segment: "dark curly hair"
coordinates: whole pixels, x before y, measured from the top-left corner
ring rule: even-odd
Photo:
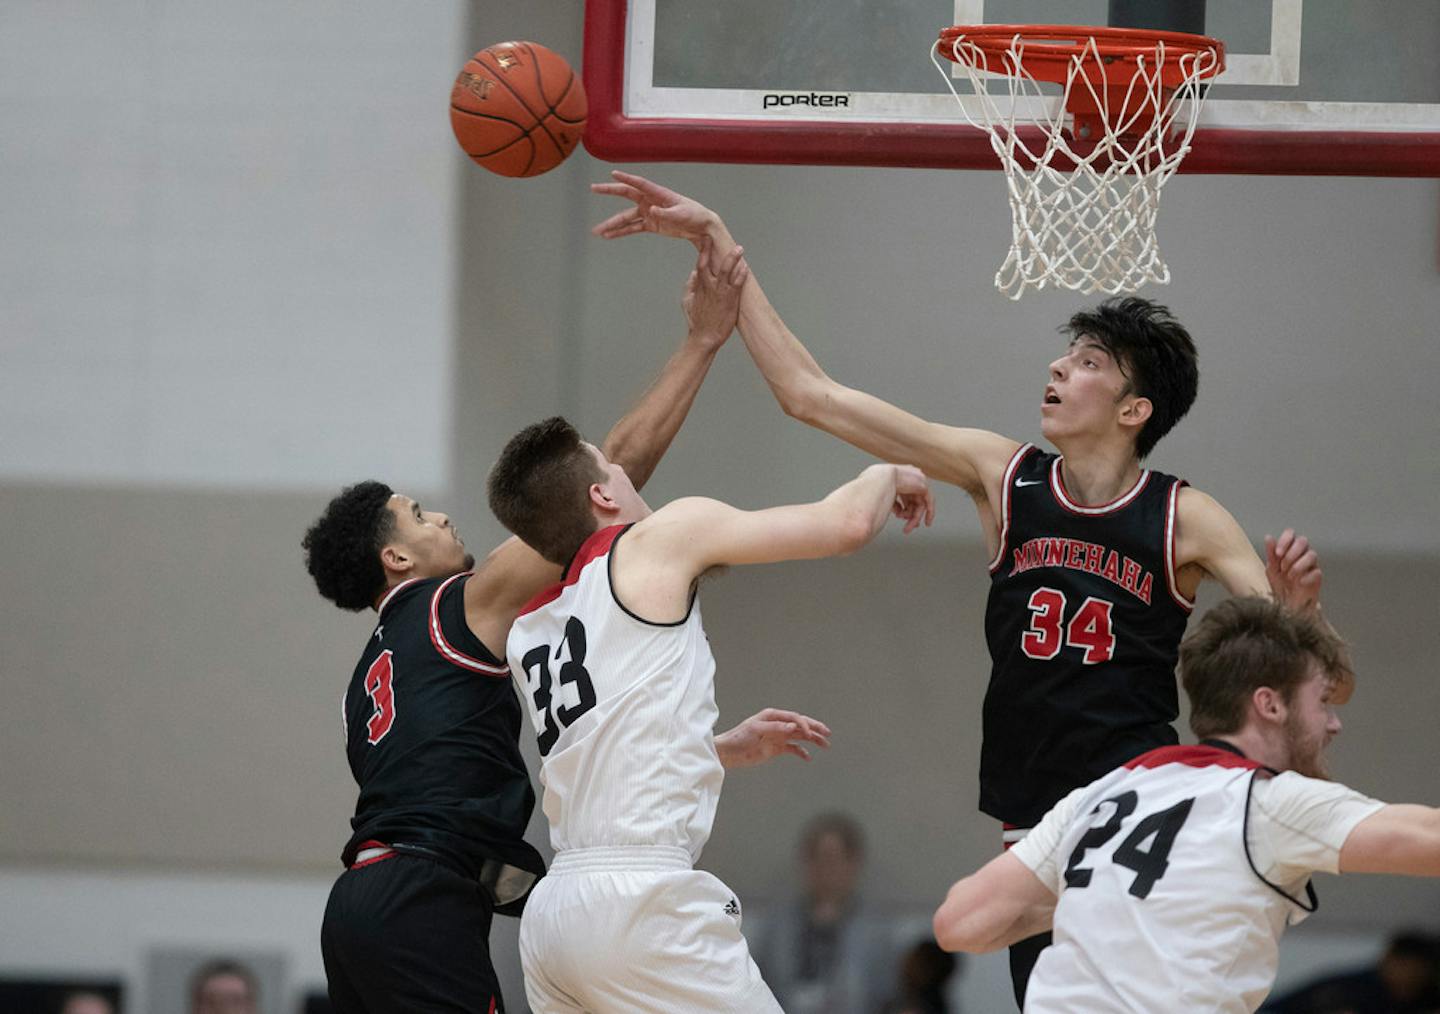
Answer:
[[[525,428],[508,442],[492,470],[486,483],[490,508],[500,522],[545,559],[565,567],[596,528],[596,521],[590,510],[587,491],[590,485],[605,480],[600,468],[584,446],[580,433],[566,419],[556,416]]]
[[[1143,460],[1163,436],[1167,434],[1193,405],[1198,389],[1198,368],[1196,348],[1187,330],[1173,317],[1168,308],[1138,296],[1108,298],[1093,310],[1076,313],[1060,330],[1072,338],[1093,337],[1115,360],[1128,381],[1127,394],[1134,393],[1152,402],[1152,413],[1137,436],[1136,453]]]
[[[378,553],[395,529],[394,514],[386,507],[394,490],[379,481],[363,481],[347,487],[331,500],[322,514],[308,529],[302,541],[307,570],[314,579],[320,594],[342,608],[357,611],[372,606],[385,589],[386,577]]]

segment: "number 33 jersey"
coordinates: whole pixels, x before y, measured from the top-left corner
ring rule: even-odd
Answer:
[[[1206,744],[1152,750],[1090,785],[1070,792],[1011,852],[1059,897],[1054,916],[1054,945],[1043,951],[1028,985],[1026,1014],[1173,1011],[1251,1012],[1258,1007],[1274,982],[1280,934],[1315,908],[1307,881],[1314,871],[1338,873],[1339,851],[1355,825],[1384,805],[1344,786],[1288,772],[1279,775],[1226,749]]]
[[[1017,827],[1031,827],[1060,797],[1141,753],[1179,741],[1171,725],[1179,713],[1174,667],[1191,606],[1175,589],[1173,561],[1174,515],[1181,479],[1144,469],[1132,488],[1109,504],[1094,506],[1079,505],[1065,490],[1060,457],[1026,444],[1014,454],[1005,472],[1001,499],[1000,546],[990,564],[991,582],[984,627],[993,668],[984,703],[980,809]]]
[[[507,646],[511,669],[538,739],[544,807],[555,851],[604,846],[669,845],[683,847],[697,859],[711,831],[724,771],[714,745],[713,728],[718,715],[713,687],[715,665],[694,598],[686,618],[671,624],[651,623],[629,612],[613,593],[611,579],[612,556],[630,525],[603,528],[585,541],[560,582],[528,603],[512,627]]]

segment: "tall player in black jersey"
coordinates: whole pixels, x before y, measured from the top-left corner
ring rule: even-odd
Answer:
[[[1141,461],[1190,408],[1199,382],[1194,344],[1167,309],[1140,298],[1112,299],[1069,320],[1069,345],[1051,364],[1041,406],[1041,431],[1058,455],[992,432],[933,423],[830,378],[785,325],[752,275],[743,292],[739,326],[746,345],[786,413],[888,461],[918,465],[930,478],[959,486],[973,498],[990,552],[991,587],[984,625],[993,668],[984,706],[980,809],[1004,823],[1006,842],[1014,842],[1064,795],[1145,751],[1179,742],[1172,725],[1179,712],[1174,666],[1197,586],[1208,576],[1232,594],[1275,596],[1293,607],[1317,607],[1321,572],[1307,541],[1289,531],[1266,541],[1267,562],[1262,562],[1236,520],[1215,500],[1174,477],[1142,467]],[[647,232],[711,241],[723,252],[734,242],[718,215],[687,197],[638,176],[615,171],[612,181],[591,188],[634,203],[594,229],[606,239]],[[1017,1001],[1047,935],[1012,947],[1011,961]]]
[[[511,537],[476,567],[449,518],[378,482],[363,482],[340,492],[304,537],[305,560],[321,594],[348,610],[376,609],[377,620],[342,701],[348,759],[361,792],[342,859],[347,868],[332,889],[322,928],[322,947],[332,1003],[340,1014],[427,1011],[498,1012],[502,1002],[487,947],[492,911],[516,916],[544,864],[523,837],[535,798],[518,746],[521,714],[503,657],[508,631],[523,603],[560,578],[560,569]],[[643,485],[683,421],[713,360],[733,328],[747,267],[736,249],[714,262],[704,242],[684,300],[690,333],[639,403],[609,431],[604,453],[623,466],[636,487]],[[824,741],[818,724],[769,708],[716,740],[724,762],[749,765],[784,753],[805,753],[793,740]]]

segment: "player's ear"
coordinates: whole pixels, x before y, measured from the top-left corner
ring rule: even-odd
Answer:
[[[400,547],[394,544],[388,544],[380,550],[380,557],[382,565],[386,570],[401,573],[409,572],[414,566],[414,560]]]
[[[588,490],[588,496],[591,507],[605,514],[613,514],[619,510],[619,506],[602,483],[592,483]]]
[[[1128,396],[1121,401],[1120,414],[1121,425],[1134,426],[1137,430],[1147,422],[1153,413],[1153,403],[1147,398],[1136,396]]]
[[[1255,711],[1262,719],[1273,722],[1283,721],[1286,711],[1285,704],[1281,696],[1274,688],[1263,686],[1256,689],[1252,695],[1252,705]]]

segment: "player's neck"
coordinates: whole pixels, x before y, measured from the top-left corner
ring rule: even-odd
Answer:
[[[1062,455],[1061,471],[1066,493],[1084,506],[1096,506],[1109,503],[1121,496],[1133,487],[1143,470],[1131,444],[1127,443],[1122,446],[1090,444],[1057,446]]]
[[[1236,733],[1212,737],[1230,744],[1242,752],[1246,758],[1277,770],[1286,770],[1291,762],[1288,743],[1281,729],[1258,728],[1251,723]]]

